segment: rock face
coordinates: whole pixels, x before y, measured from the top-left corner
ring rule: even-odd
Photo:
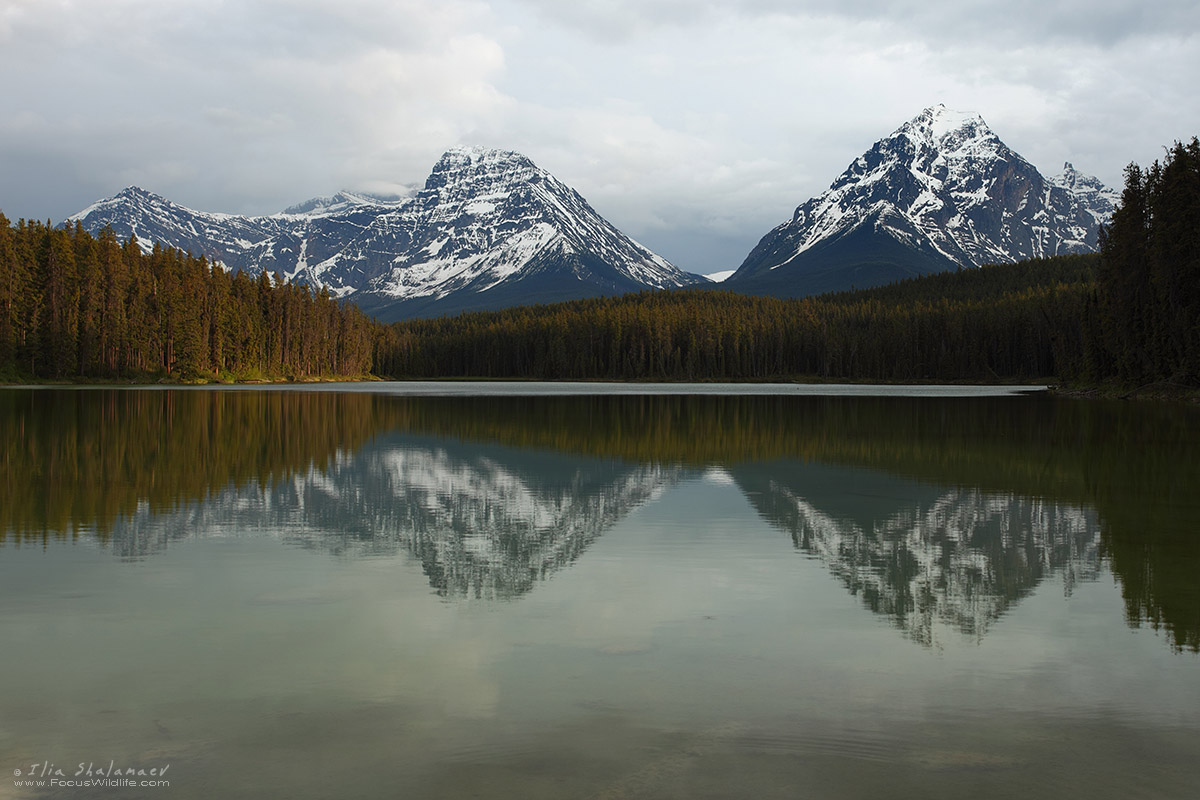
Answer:
[[[121,239],[134,234],[148,251],[155,242],[193,252],[255,275],[265,270],[297,282],[324,286],[386,320],[683,286],[705,280],[679,269],[615,229],[575,191],[525,157],[514,152],[476,148],[455,148],[441,156],[421,191],[397,201],[344,192],[329,198],[317,198],[266,217],[245,217],[194,211],[133,186],[68,218],[94,233],[110,226]]]
[[[798,296],[885,284],[907,277],[952,269],[1097,250],[1099,225],[1111,215],[1119,194],[1066,163],[1063,174],[1047,180],[1035,167],[1005,145],[980,117],[936,106],[928,108],[857,158],[826,192],[798,206],[792,218],[767,234],[724,285],[730,289],[760,294]]]

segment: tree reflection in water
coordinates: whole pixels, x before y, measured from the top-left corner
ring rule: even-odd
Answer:
[[[952,399],[773,396],[402,397],[385,394],[262,390],[23,390],[0,391],[0,430],[5,468],[0,493],[0,545],[25,546],[84,536],[97,538],[123,558],[144,558],[179,538],[217,530],[261,528],[299,545],[344,556],[407,552],[420,562],[433,587],[448,597],[514,598],[578,558],[599,535],[665,488],[716,466],[726,470],[764,519],[789,533],[799,550],[821,559],[849,590],[917,641],[929,644],[934,619],[975,637],[1050,574],[1063,574],[1067,590],[1108,565],[1121,583],[1129,623],[1165,630],[1174,649],[1200,650],[1200,498],[1200,429],[1196,409],[1154,404],[1116,404],[1035,397]]]

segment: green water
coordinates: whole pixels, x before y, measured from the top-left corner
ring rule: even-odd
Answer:
[[[628,394],[628,387],[378,385],[311,390],[0,390],[0,797],[477,797],[526,798],[1193,797],[1200,777],[1200,416],[1192,407],[1075,401],[974,389],[957,398],[935,390],[810,395],[793,387],[660,387],[672,394]],[[110,766],[165,771],[169,787],[80,785]]]

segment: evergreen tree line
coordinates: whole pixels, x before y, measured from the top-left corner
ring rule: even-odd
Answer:
[[[20,378],[121,378],[163,374],[180,379],[380,375],[402,378],[446,377],[643,380],[764,380],[798,378],[878,381],[1071,379],[1139,385],[1158,381],[1200,386],[1200,143],[1194,138],[1145,170],[1130,164],[1120,205],[1102,236],[1099,256],[1065,256],[922,277],[875,289],[794,300],[745,296],[717,290],[653,292],[378,326],[325,291],[225,271],[201,259],[168,247],[144,255],[135,239],[120,244],[110,230],[95,238],[77,226],[63,230],[22,220],[14,227],[0,214],[0,374]]]
[[[377,326],[354,307],[340,303],[328,293],[262,276],[254,280],[243,272],[231,273],[201,257],[158,245],[146,255],[134,237],[121,244],[109,229],[94,238],[79,225],[59,230],[46,223],[20,221],[14,226],[0,213],[0,374],[24,379],[139,378],[162,375],[181,380],[364,375],[371,371]]]
[[[376,369],[396,377],[447,377],[648,380],[765,380],[800,377],[905,382],[931,379],[977,381],[1035,379],[1081,369],[1085,347],[1080,321],[1093,290],[1096,256],[1070,256],[969,270],[912,280],[879,289],[792,300],[747,296],[716,290],[653,292],[398,323],[382,333]]]
[[[641,294],[397,324],[381,335],[378,369],[393,376],[629,380],[759,380],[807,378],[879,381],[1064,379],[1135,386],[1158,382],[1200,387],[1200,140],[1176,144],[1148,169],[1127,166],[1124,193],[1109,226],[1102,229],[1099,255],[1057,257],[921,277],[880,288],[794,300],[747,297],[720,291],[691,290]]]
[[[1194,137],[1188,145],[1177,142],[1160,162],[1145,170],[1133,163],[1126,168],[1122,200],[1103,238],[1095,293],[1089,302],[1085,324],[1089,343],[1085,372],[1089,378],[1114,377],[1127,384],[1170,382],[1191,386],[1200,385],[1200,142]]]

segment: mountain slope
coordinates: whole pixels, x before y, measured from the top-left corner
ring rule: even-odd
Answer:
[[[376,221],[382,225],[403,225],[409,245],[368,287],[376,297],[362,301],[366,308],[392,306],[404,316],[421,316],[472,309],[495,309],[514,305],[617,294],[649,288],[671,288],[701,282],[622,234],[598,214],[577,192],[517,153],[463,147],[447,152],[436,164],[424,187],[408,206]],[[371,248],[374,231],[362,236],[361,248]]]
[[[928,108],[857,158],[826,192],[798,206],[792,218],[767,234],[723,286],[737,291],[792,296],[880,285],[908,277],[951,269],[1096,250],[1099,224],[1111,214],[1118,194],[1066,164],[1062,175],[1047,179],[1031,164],[1005,145],[980,117],[936,107]]]
[[[393,201],[343,192],[331,198],[317,198],[272,216],[248,217],[192,211],[134,186],[69,218],[95,233],[108,225],[122,238],[135,234],[147,250],[156,242],[206,255],[232,269],[258,274],[265,271],[302,283],[325,286],[385,320],[615,294],[646,289],[672,288],[704,281],[679,269],[626,236],[601,217],[578,193],[519,153],[478,148],[454,148],[440,158],[422,189],[409,198]]]

